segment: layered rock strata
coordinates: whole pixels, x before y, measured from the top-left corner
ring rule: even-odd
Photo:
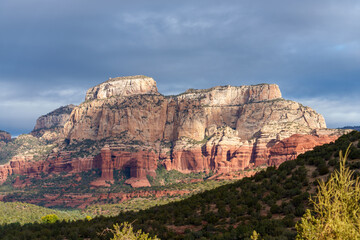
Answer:
[[[41,137],[47,140],[53,141],[58,139],[62,137],[63,132],[63,128],[65,124],[68,120],[72,111],[76,106],[71,104],[69,105],[63,106],[47,114],[42,116],[37,119],[36,124],[32,132],[31,133],[32,135],[37,137]]]
[[[318,145],[333,141],[346,131],[326,130],[326,125],[323,117],[310,108],[295,102],[283,99],[278,86],[274,84],[264,84],[237,87],[223,86],[202,90],[191,89],[177,96],[164,96],[158,93],[156,83],[151,77],[135,76],[110,79],[88,90],[85,101],[73,109],[63,129],[65,142],[71,146],[86,142],[99,143],[102,150],[85,158],[64,157],[66,152],[60,148],[57,154],[53,154],[40,166],[26,168],[35,169],[48,173],[65,171],[76,172],[97,168],[102,169],[101,178],[93,181],[94,186],[111,184],[113,178],[112,174],[114,169],[129,169],[131,178],[126,182],[135,187],[150,185],[146,175],[154,176],[157,165],[162,165],[169,170],[173,169],[186,173],[192,172],[211,171],[218,173],[227,173],[263,165],[276,165]],[[10,161],[10,168],[5,166],[0,171],[10,172],[15,163]],[[87,145],[86,149],[95,148]],[[2,179],[6,178],[4,173]]]

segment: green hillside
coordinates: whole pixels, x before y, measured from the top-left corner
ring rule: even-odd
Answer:
[[[296,234],[294,226],[309,206],[308,198],[310,194],[314,194],[319,179],[326,179],[329,175],[338,165],[339,150],[345,150],[351,142],[353,143],[348,163],[351,169],[358,170],[360,166],[360,132],[355,131],[341,137],[334,143],[315,148],[314,150],[301,155],[296,160],[284,162],[278,169],[270,167],[254,176],[198,194],[184,200],[170,203],[162,206],[156,206],[146,210],[122,213],[115,217],[97,217],[90,221],[59,222],[52,225],[28,224],[21,227],[15,224],[0,226],[0,239],[109,239],[110,235],[101,235],[104,229],[111,228],[113,224],[127,221],[133,223],[134,227],[138,228],[164,239],[249,239],[254,229],[265,239],[294,239]]]
[[[22,224],[34,222],[41,222],[41,217],[51,214],[56,214],[59,218],[61,220],[65,219],[70,221],[71,220],[82,219],[86,217],[80,210],[64,211],[57,210],[46,208],[31,204],[26,203],[14,202],[9,202],[5,203],[0,201],[0,224],[11,223],[18,223]]]
[[[36,160],[48,155],[51,151],[54,146],[29,134],[23,134],[7,143],[0,144],[0,165],[5,164],[10,161],[12,157],[19,154],[24,155],[34,155],[34,159]]]

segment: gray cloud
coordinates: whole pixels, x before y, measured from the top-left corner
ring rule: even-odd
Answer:
[[[285,98],[302,100],[320,109],[325,109],[324,114],[331,126],[343,125],[345,118],[330,113],[331,108],[326,106],[326,100],[337,101],[337,105],[352,110],[355,114],[347,114],[348,123],[358,123],[358,109],[347,100],[356,98],[360,83],[360,31],[360,4],[357,0],[333,1],[278,1],[218,1],[208,0],[172,2],[163,0],[149,1],[130,1],[58,0],[5,0],[0,2],[0,102],[0,129],[30,131],[37,116],[44,114],[61,105],[82,102],[86,89],[103,81],[109,77],[142,74],[154,77],[161,92],[165,94],[174,94],[190,88],[206,88],[218,85],[234,85],[255,84],[265,82],[279,84]],[[15,105],[11,109],[4,102]]]

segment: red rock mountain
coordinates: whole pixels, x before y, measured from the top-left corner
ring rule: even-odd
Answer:
[[[263,84],[248,86],[222,86],[201,90],[192,89],[175,96],[165,96],[158,93],[156,83],[152,78],[143,76],[113,78],[88,90],[85,101],[72,109],[71,114],[61,118],[67,120],[59,136],[66,143],[58,147],[43,161],[34,162],[15,157],[8,165],[0,166],[0,182],[13,173],[36,175],[40,172],[51,173],[67,172],[74,173],[97,168],[101,169],[101,178],[94,180],[92,184],[96,186],[112,183],[114,169],[129,169],[131,178],[126,181],[134,187],[149,186],[147,175],[154,176],[157,165],[162,165],[169,170],[175,169],[184,173],[207,171],[222,173],[238,171],[262,165],[277,165],[319,145],[335,140],[346,131],[326,129],[326,125],[323,117],[310,108],[293,101],[283,99],[278,86],[274,84]],[[46,116],[39,120],[34,130],[46,127],[47,120]],[[83,153],[83,156],[74,156],[73,146],[77,146],[75,152]],[[58,121],[60,126],[63,122]]]

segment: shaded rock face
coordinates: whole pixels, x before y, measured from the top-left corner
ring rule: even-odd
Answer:
[[[60,137],[63,133],[63,128],[65,124],[68,120],[72,111],[76,106],[71,104],[70,105],[64,106],[61,107],[47,114],[42,116],[37,119],[36,124],[32,132],[31,133],[32,135],[38,137],[42,137],[48,140],[55,140]]]
[[[98,186],[107,185],[113,181],[113,169],[129,170],[131,178],[126,182],[134,187],[149,186],[147,175],[154,176],[159,163],[169,170],[175,169],[184,173],[206,171],[213,171],[217,173],[227,173],[263,165],[276,165],[318,145],[333,141],[346,131],[327,130],[324,118],[313,110],[298,103],[281,98],[281,92],[276,84],[265,84],[238,87],[224,86],[201,90],[191,89],[177,96],[164,96],[158,93],[155,81],[151,78],[143,76],[113,78],[88,90],[85,102],[74,108],[63,128],[63,136],[70,145],[85,141],[105,142],[94,157],[71,158],[69,153],[60,149],[44,162],[22,168],[14,162],[10,162],[10,171],[8,166],[0,167],[0,176],[3,170],[2,180],[11,172],[22,171],[31,174],[34,168],[47,173],[55,173],[63,171],[74,173],[97,168],[101,169],[101,177],[93,181],[91,185]],[[47,126],[44,119],[40,126]]]
[[[4,142],[9,142],[11,140],[11,136],[10,133],[9,133],[5,131],[0,130],[0,143],[1,141]]]

